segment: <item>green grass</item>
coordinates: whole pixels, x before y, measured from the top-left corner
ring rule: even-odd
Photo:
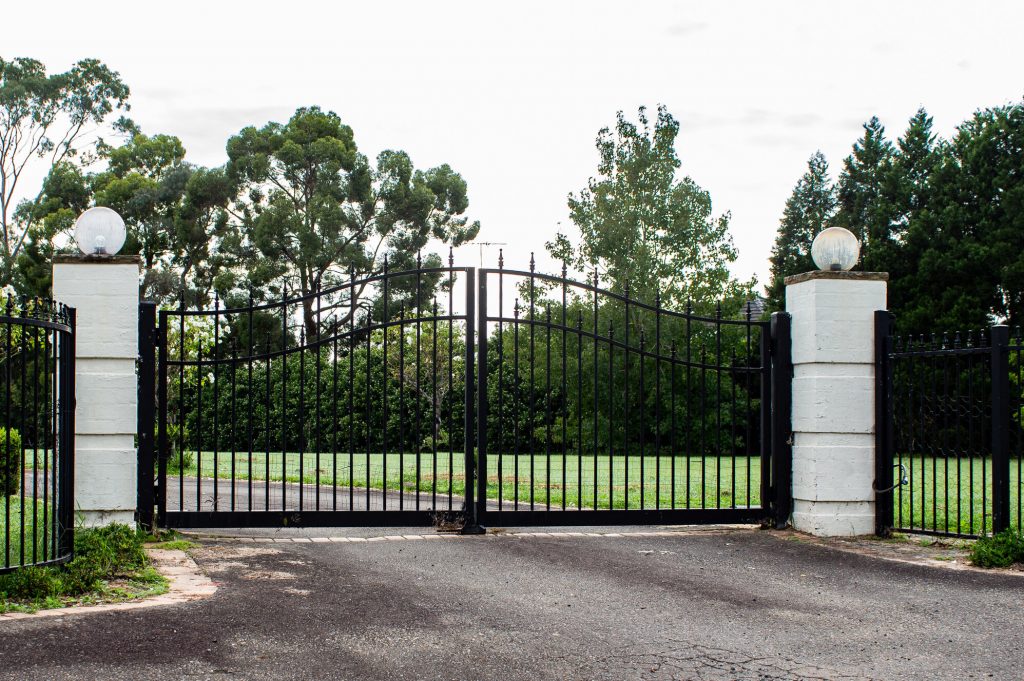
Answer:
[[[168,581],[149,566],[143,547],[143,536],[128,526],[116,524],[98,528],[75,531],[75,557],[65,564],[46,567],[26,567],[0,576],[0,613],[16,611],[29,612],[49,608],[124,601],[165,593],[168,588]]]
[[[908,475],[912,475],[913,489],[908,484],[894,491],[894,519],[896,526],[904,529],[934,531],[976,535],[992,532],[992,501],[991,497],[992,475],[991,459],[951,459],[923,457],[903,457],[900,461],[906,466]],[[1021,471],[1016,460],[1011,460],[1010,468],[1011,525],[1020,529],[1021,505]]]
[[[630,509],[640,508],[642,494],[644,508],[691,507],[743,507],[760,505],[760,457],[693,457],[645,456],[581,457],[553,453],[549,458],[543,455],[501,455],[499,478],[499,455],[487,455],[487,499],[511,502],[518,498],[521,506],[530,504],[531,495],[536,506],[569,507],[595,507],[595,477],[597,482],[596,508],[626,508],[627,494]],[[356,453],[350,462],[348,454],[314,454],[270,452],[252,455],[251,479],[266,480],[268,462],[270,481],[300,482],[305,483],[349,487],[417,491],[417,463],[419,467],[419,492],[433,492],[436,478],[438,494],[462,496],[465,486],[464,454],[455,452],[450,463],[448,453],[404,454]],[[215,459],[213,453],[204,451],[200,457],[193,453],[193,465],[185,467],[184,475],[231,479],[233,462],[235,479],[250,479],[249,453],[219,453]]]
[[[161,542],[155,542],[147,544],[149,548],[187,551],[196,547],[195,543],[190,541],[180,539]]]
[[[55,548],[53,544],[53,526],[54,518],[52,505],[26,498],[24,507],[20,495],[0,498],[0,567],[4,567],[41,562],[55,558]]]

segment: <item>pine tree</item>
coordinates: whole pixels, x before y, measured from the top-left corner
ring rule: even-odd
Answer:
[[[910,120],[906,131],[898,141],[891,166],[889,187],[892,193],[891,249],[885,265],[889,276],[889,307],[897,316],[902,326],[914,316],[928,318],[933,293],[926,289],[922,290],[918,269],[924,253],[933,248],[932,240],[920,226],[929,204],[933,174],[942,157],[941,148],[936,146],[937,137],[932,132],[932,118],[921,107]]]
[[[854,145],[852,153],[844,161],[844,166],[837,185],[838,207],[835,223],[852,231],[861,240],[861,255],[859,269],[866,271],[888,271],[888,265],[892,259],[894,219],[892,172],[894,149],[892,143],[885,139],[885,130],[877,117],[873,117],[863,126],[864,134]]]
[[[835,213],[837,203],[835,191],[828,173],[828,163],[824,155],[819,151],[809,158],[807,172],[800,178],[786,204],[771,257],[771,282],[767,289],[770,310],[781,310],[784,306],[784,277],[814,269],[810,254],[811,244],[815,235],[830,224]]]

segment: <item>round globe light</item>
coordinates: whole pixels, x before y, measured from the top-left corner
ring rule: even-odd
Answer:
[[[124,244],[126,236],[126,230],[124,221],[116,211],[106,207],[95,207],[87,210],[80,215],[75,223],[74,236],[76,242],[82,252],[87,255],[101,254],[112,255],[117,254]]]
[[[812,259],[819,269],[829,271],[848,271],[856,264],[859,258],[860,245],[855,235],[847,229],[840,227],[830,227],[820,232],[813,240],[811,251]]]

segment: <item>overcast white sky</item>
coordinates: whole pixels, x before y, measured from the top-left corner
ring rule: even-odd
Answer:
[[[423,169],[447,161],[469,181],[472,216],[482,221],[481,241],[506,242],[506,265],[522,265],[567,218],[566,195],[583,187],[596,168],[595,135],[621,108],[634,116],[637,106],[664,103],[682,123],[678,146],[683,171],[711,192],[717,212],[732,211],[732,233],[740,253],[736,274],[767,280],[769,252],[785,200],[815,149],[825,151],[836,175],[867,117],[878,115],[894,138],[921,104],[934,116],[938,133],[945,135],[976,109],[1020,99],[1024,93],[1024,2],[663,2],[311,2],[35,2],[11,0],[7,4],[0,56],[35,56],[57,72],[82,57],[98,57],[120,73],[132,89],[132,116],[147,131],[181,136],[193,163],[223,164],[225,139],[247,125],[286,120],[297,106],[316,104],[336,112],[354,129],[360,150],[372,157],[383,148],[404,148]],[[478,264],[475,247],[462,251],[460,264]]]

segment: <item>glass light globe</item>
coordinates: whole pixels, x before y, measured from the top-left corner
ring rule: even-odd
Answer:
[[[74,235],[75,241],[82,252],[87,255],[104,254],[112,255],[117,254],[124,244],[126,236],[125,223],[119,214],[110,208],[102,207],[95,207],[87,210],[80,215],[75,224]]]
[[[812,259],[819,269],[827,271],[848,271],[856,264],[859,258],[860,245],[855,235],[847,229],[840,227],[830,227],[820,232],[814,239],[811,250]]]

